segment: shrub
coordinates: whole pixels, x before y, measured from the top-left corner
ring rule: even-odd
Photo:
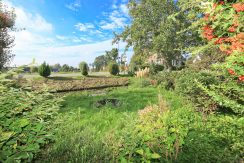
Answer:
[[[178,77],[180,74],[180,72],[176,71],[169,72],[163,71],[165,72],[161,72],[156,75],[150,77],[154,80],[157,80],[157,83],[164,87],[167,90],[174,90],[175,88],[175,82]]]
[[[34,73],[38,72],[38,68],[39,67],[33,66],[30,68],[30,72],[33,73]]]
[[[154,84],[151,83],[151,80],[148,78],[134,78],[129,81],[131,81],[130,85],[136,88],[144,88]]]
[[[41,76],[46,77],[50,76],[51,72],[51,70],[48,64],[47,65],[45,61],[39,68],[38,71],[40,75]]]
[[[164,66],[162,65],[152,63],[152,65],[151,63],[149,67],[150,69],[150,74],[152,74],[153,75],[158,73],[159,72],[164,70]]]
[[[131,63],[129,66],[129,70],[128,73],[130,76],[134,76],[136,71],[138,70],[138,68],[135,63]]]
[[[244,120],[242,117],[219,114],[211,114],[208,116],[202,116],[200,112],[195,112],[191,103],[174,92],[161,90],[164,98],[159,97],[159,101],[158,105],[153,105],[149,106],[144,109],[139,111],[138,117],[133,120],[128,122],[121,130],[115,132],[115,136],[110,136],[106,142],[113,143],[109,144],[116,158],[120,159],[121,162],[181,162],[185,163],[190,162],[241,162],[243,154],[243,140],[242,135],[244,134],[242,128]]]
[[[85,62],[81,62],[79,65],[80,70],[82,74],[82,75],[87,76],[88,74],[89,68],[87,63]]]
[[[119,67],[117,63],[110,63],[109,66],[109,71],[111,75],[118,75],[119,73]]]
[[[50,143],[53,139],[54,130],[51,128],[54,119],[58,112],[59,107],[61,101],[53,95],[49,93],[45,92],[39,92],[27,91],[27,89],[20,89],[13,87],[14,85],[9,85],[10,82],[14,83],[15,81],[8,79],[8,84],[3,84],[6,80],[3,78],[7,77],[3,74],[0,74],[0,116],[0,162],[33,162],[41,148]]]
[[[175,96],[170,95],[173,101],[175,106],[170,106],[160,95],[158,105],[153,105],[149,106],[142,110],[138,111],[138,118],[136,118],[134,126],[129,127],[129,132],[126,126],[125,128],[126,132],[122,130],[116,134],[115,140],[120,141],[120,144],[124,144],[115,148],[114,152],[119,154],[120,158],[121,158],[127,162],[177,162],[177,158],[183,147],[185,143],[184,141],[188,134],[191,129],[199,122],[200,118],[192,111],[191,106],[184,106],[181,104],[182,100],[174,95]],[[170,94],[167,92],[163,92],[165,93]]]

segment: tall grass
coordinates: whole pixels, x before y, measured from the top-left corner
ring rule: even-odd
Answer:
[[[108,162],[117,159],[113,151],[113,147],[109,141],[112,140],[113,134],[115,131],[124,130],[124,127],[128,127],[128,123],[132,124],[137,117],[137,111],[144,108],[147,105],[155,103],[157,100],[157,88],[148,88],[144,89],[130,88],[128,89],[120,88],[103,95],[97,96],[93,96],[89,93],[77,93],[71,94],[66,97],[61,110],[61,114],[59,115],[59,119],[56,123],[57,129],[55,142],[45,153],[40,162],[68,162],[66,161],[75,162]],[[95,102],[105,98],[113,98],[117,99],[121,102],[120,106],[116,107],[108,105],[101,108],[96,108],[94,104]]]

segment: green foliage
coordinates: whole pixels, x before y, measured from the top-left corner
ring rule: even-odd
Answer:
[[[242,159],[243,151],[243,140],[242,135],[244,134],[243,127],[243,117],[217,114],[203,115],[200,113],[195,111],[190,101],[187,101],[176,93],[162,90],[162,93],[165,100],[160,99],[158,105],[153,105],[139,111],[139,117],[131,121],[127,122],[122,130],[116,130],[113,132],[115,136],[110,136],[107,141],[112,149],[114,156],[122,161],[131,162],[181,162],[185,163],[192,162],[238,162]]]
[[[107,60],[105,56],[103,55],[96,57],[93,64],[94,64],[96,72],[97,71],[101,71],[103,67],[104,68],[107,64]]]
[[[215,102],[219,106],[226,109],[230,109],[233,112],[237,114],[243,115],[244,111],[243,106],[244,108],[244,93],[243,84],[239,83],[240,84],[236,84],[235,80],[234,82],[230,80],[226,80],[225,82],[221,82],[220,84],[216,85],[214,83],[212,84],[208,87],[206,86],[202,83],[198,81],[194,81],[197,83],[198,88],[211,98],[211,100]]]
[[[150,71],[150,74],[153,75],[157,74],[159,72],[164,70],[164,66],[162,65],[152,63],[152,65],[151,63],[149,67]]]
[[[81,62],[79,65],[80,70],[82,74],[82,75],[87,76],[88,74],[89,68],[87,63],[85,62]]]
[[[108,62],[112,62],[110,61],[116,62],[116,60],[118,57],[118,49],[116,48],[114,48],[110,51],[106,51],[106,53],[105,57],[107,61]]]
[[[47,77],[50,76],[51,72],[51,70],[48,64],[47,65],[45,61],[38,69],[39,75],[43,77]]]
[[[147,57],[152,53],[159,54],[166,61],[165,65],[167,69],[172,69],[172,60],[177,58],[181,56],[183,48],[187,47],[192,44],[199,44],[196,41],[198,38],[194,31],[190,33],[185,32],[177,33],[180,31],[190,26],[191,22],[187,19],[185,13],[176,14],[180,11],[176,2],[172,0],[168,1],[164,0],[138,0],[131,0],[128,5],[130,17],[132,18],[131,25],[126,28],[121,34],[117,34],[114,41],[124,40],[128,43],[127,46],[129,47],[133,47],[134,52],[140,57],[144,52]],[[176,15],[173,20],[168,15]]]
[[[9,63],[14,56],[12,53],[11,48],[13,47],[14,41],[14,37],[9,33],[12,32],[14,30],[15,20],[16,14],[15,16],[14,10],[9,8],[0,1],[0,40],[0,71]]]
[[[37,73],[38,71],[38,67],[34,66],[31,66],[30,68],[30,72],[33,73]]]
[[[111,75],[118,75],[119,73],[119,67],[117,63],[110,63],[108,66],[109,71]]]
[[[0,82],[0,148],[0,162],[31,162],[35,157],[38,152],[40,152],[40,149],[53,140],[53,133],[50,127],[54,118],[56,115],[59,108],[59,104],[60,100],[56,98],[52,95],[48,93],[44,92],[32,92],[27,89],[16,88],[2,83],[6,82]],[[4,81],[1,78],[0,81]],[[8,83],[12,81],[10,80]]]
[[[95,68],[96,71],[100,71],[104,68],[111,62],[116,62],[117,59],[119,54],[118,51],[118,49],[116,48],[114,48],[110,51],[105,51],[105,53],[107,54],[96,57],[93,64],[94,64]]]
[[[182,100],[173,95],[173,99],[171,109],[165,101],[160,98],[158,106],[155,105],[147,107],[144,109],[139,111],[139,116],[136,123],[133,127],[124,128],[124,131],[117,131],[115,139],[122,141],[119,143],[124,145],[119,147],[118,146],[119,153],[119,157],[125,159],[130,162],[146,162],[150,161],[163,162],[176,161],[181,149],[185,143],[184,141],[188,134],[191,129],[195,126],[199,119],[192,110],[190,105],[186,105],[184,106],[181,104]],[[172,96],[168,93],[164,91],[164,94],[168,94],[167,96]],[[176,105],[180,104],[180,106]],[[180,100],[177,102],[175,101]]]
[[[179,76],[179,72],[178,71],[166,72],[168,71],[164,71],[159,73],[156,75],[150,77],[154,80],[157,80],[158,81],[158,85],[159,84],[165,88],[167,90],[171,90],[169,89],[174,90],[175,88],[175,81],[178,77]]]
[[[151,80],[148,78],[134,78],[136,79],[131,79],[130,81],[130,85],[133,87],[139,88],[143,88],[147,87],[151,85]]]
[[[232,116],[228,115],[212,114],[208,116],[203,116],[203,121],[201,124],[197,124],[194,128],[188,135],[185,140],[185,144],[181,152],[178,157],[178,162],[208,162],[206,163],[215,162],[241,162],[244,151],[243,147],[244,147],[242,135],[244,134],[243,129],[244,120],[243,117]]]
[[[129,70],[128,73],[130,76],[134,76],[136,71],[138,70],[138,68],[136,64],[131,62],[129,66]]]
[[[185,95],[191,100],[200,111],[207,112],[216,110],[226,112],[233,112],[237,114],[243,114],[243,105],[244,101],[243,92],[244,92],[243,88],[243,84],[240,82],[236,82],[234,78],[214,72],[209,71],[205,71],[183,70],[185,71],[167,72],[163,72],[156,76],[152,77],[153,79],[158,81],[161,85],[167,89],[173,89],[180,94]]]
[[[63,106],[60,110],[62,112],[56,122],[57,124],[57,131],[54,145],[48,149],[41,161],[52,162],[65,162],[69,161],[74,162],[115,162],[118,158],[113,155],[113,146],[110,146],[110,143],[119,143],[118,140],[114,141],[113,131],[119,131],[126,128],[128,124],[133,125],[136,114],[137,111],[142,108],[151,103],[155,103],[157,100],[156,88],[148,88],[140,89],[131,87],[128,89],[121,88],[110,91],[103,94],[94,96],[92,95],[100,92],[85,92],[73,93],[65,97],[65,101],[63,102]],[[115,107],[108,105],[98,108],[93,104],[97,101],[106,98],[116,98],[121,102],[121,106]],[[150,99],[147,97],[150,96]]]
[[[65,64],[60,68],[61,73],[62,72],[67,72],[71,71],[71,69],[69,65]]]

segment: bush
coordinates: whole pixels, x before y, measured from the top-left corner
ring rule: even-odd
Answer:
[[[159,72],[164,70],[164,66],[162,65],[152,63],[152,65],[151,63],[149,67],[150,69],[150,74],[154,74],[153,75],[158,73]]]
[[[206,71],[202,71],[198,72],[199,71],[188,70],[186,69],[181,71],[163,72],[157,75],[158,76],[153,76],[152,79],[157,80],[165,89],[170,90],[174,90],[180,94],[184,95],[194,103],[195,103],[198,109],[202,111],[208,111],[217,109],[216,101],[215,103],[199,86],[199,82],[200,83],[205,87],[209,88],[212,85],[217,84],[219,83],[219,79],[218,75]]]
[[[110,63],[109,66],[109,71],[111,75],[118,75],[119,73],[119,67],[117,63]]]
[[[34,66],[33,65],[30,69],[30,72],[33,73],[37,73],[38,71],[38,67]]]
[[[46,77],[50,76],[51,72],[50,66],[48,64],[47,65],[45,61],[39,68],[38,71],[40,75],[41,76]]]
[[[88,74],[89,68],[87,63],[85,62],[81,62],[79,65],[80,70],[82,74],[82,75],[87,76]]]
[[[175,84],[176,80],[180,74],[180,72],[176,71],[169,72],[163,71],[165,72],[161,72],[156,75],[150,77],[152,78],[150,79],[157,80],[157,83],[164,87],[167,90],[174,90],[175,88]]]
[[[142,88],[149,87],[151,84],[152,86],[151,81],[149,78],[134,78],[130,80],[130,85],[136,88]]]
[[[134,76],[136,71],[138,71],[138,68],[135,63],[131,63],[129,66],[128,76],[129,75],[130,76]]]
[[[0,74],[0,116],[0,162],[33,162],[40,150],[42,148],[53,140],[54,129],[51,127],[56,115],[57,115],[61,100],[49,93],[45,92],[37,92],[29,91],[24,88],[19,89],[14,87],[13,88],[14,84],[10,86],[9,84],[10,82],[14,83],[16,81],[8,80],[8,84],[1,84],[7,81],[3,78],[7,77],[3,74]]]
[[[244,118],[235,116],[216,114],[211,114],[207,116],[202,116],[200,112],[195,112],[191,102],[187,101],[176,93],[177,92],[161,90],[164,97],[160,96],[158,105],[151,105],[138,112],[138,117],[132,121],[128,121],[122,129],[118,131],[115,131],[114,136],[109,136],[107,141],[112,150],[114,157],[119,158],[121,162],[180,162],[184,163],[193,162],[241,162],[243,154],[243,140],[242,136],[244,131],[242,129]]]

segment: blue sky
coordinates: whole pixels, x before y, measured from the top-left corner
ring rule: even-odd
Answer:
[[[80,61],[85,61],[89,63],[92,63],[95,57],[104,54],[104,50],[109,50],[113,47],[117,47],[117,45],[112,46],[111,42],[113,38],[113,32],[121,32],[125,26],[129,24],[130,20],[128,14],[128,10],[126,6],[128,0],[3,0],[4,3],[9,6],[14,7],[17,16],[16,21],[16,27],[23,30],[11,33],[16,37],[15,46],[13,49],[14,54],[16,55],[11,65],[19,65],[32,63],[31,62],[34,57],[39,64],[46,60],[50,64],[60,63],[63,64],[68,64],[76,67]],[[120,50],[122,54],[125,43],[120,43]],[[132,49],[127,54],[129,59],[132,54]]]

